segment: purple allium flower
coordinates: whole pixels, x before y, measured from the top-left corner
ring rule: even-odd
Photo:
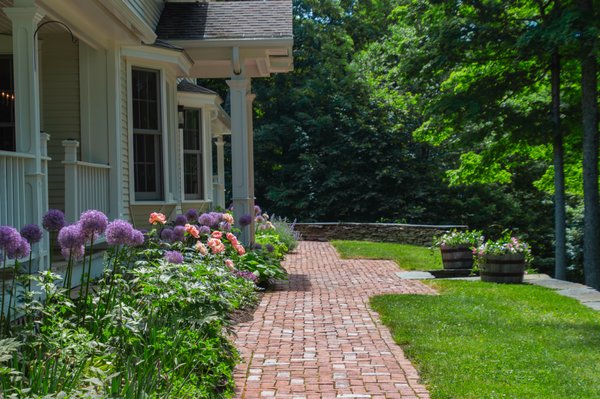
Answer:
[[[162,230],[160,234],[160,238],[164,241],[168,242],[172,242],[173,240],[173,230],[169,228],[166,228]]]
[[[25,238],[30,244],[33,244],[38,242],[42,239],[43,233],[41,229],[38,225],[34,224],[28,224],[23,227],[20,232],[21,236]]]
[[[263,216],[261,215],[259,215],[255,217],[255,222],[258,223],[263,223],[265,220]]]
[[[224,222],[219,223],[219,229],[225,231],[229,231],[231,230],[231,226],[228,222],[222,221]]]
[[[60,231],[58,235],[58,241],[62,249],[69,249],[81,246],[85,243],[85,236],[82,231],[80,225],[74,224],[63,227]]]
[[[236,271],[235,274],[236,276],[249,280],[253,282],[256,282],[258,278],[255,274],[249,271]]]
[[[180,214],[178,215],[177,215],[174,221],[174,224],[177,226],[184,226],[188,221],[186,216],[181,214]]]
[[[165,260],[170,263],[175,264],[179,264],[183,263],[183,255],[178,251],[167,251],[165,254]]]
[[[262,214],[262,210],[261,210],[260,206],[256,205],[254,207],[255,216],[258,216]]]
[[[211,232],[211,230],[209,226],[200,226],[199,229],[199,234],[202,235],[209,235]]]
[[[133,230],[131,236],[130,240],[128,243],[129,246],[134,247],[138,247],[144,244],[145,240],[145,237],[142,231],[138,230]]]
[[[193,222],[197,221],[199,214],[197,210],[193,208],[192,208],[188,210],[187,210],[185,214],[189,222]]]
[[[274,247],[272,244],[267,244],[266,243],[265,248],[269,253],[273,252],[275,248]]]
[[[209,214],[211,215],[213,219],[213,223],[212,226],[216,226],[217,225],[222,221],[223,221],[223,213],[217,212],[210,212]]]
[[[262,250],[263,248],[263,246],[259,243],[254,243],[252,247],[255,250]]]
[[[85,248],[82,244],[81,246],[70,248],[63,248],[61,249],[61,253],[65,259],[65,260],[69,260],[71,258],[71,254],[73,260],[78,260],[82,259],[85,253]]]
[[[80,226],[82,231],[88,238],[92,238],[96,235],[103,234],[108,226],[108,219],[106,215],[102,212],[97,210],[89,210],[81,213],[80,219],[78,223]]]
[[[58,231],[62,229],[65,225],[65,216],[63,212],[57,209],[51,209],[44,215],[42,224],[44,228],[48,231]]]
[[[252,222],[252,217],[249,215],[244,215],[239,218],[238,223],[243,227],[250,225]]]
[[[198,223],[201,225],[210,227],[211,226],[215,223],[212,222],[214,221],[212,215],[208,213],[204,213],[198,217]]]
[[[19,232],[14,228],[10,226],[0,226],[0,249],[4,249],[6,253],[16,249],[20,244],[21,236]]]
[[[107,243],[110,245],[128,244],[131,240],[133,229],[132,225],[128,222],[120,219],[116,219],[107,226],[105,234],[106,234]]]
[[[175,226],[173,230],[173,241],[179,241],[183,242],[185,239],[185,233],[186,231],[184,226]]]
[[[31,248],[29,243],[26,238],[20,237],[19,243],[13,248],[7,249],[7,254],[8,258],[13,259],[20,259],[30,256]]]

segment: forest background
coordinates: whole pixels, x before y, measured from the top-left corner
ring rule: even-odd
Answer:
[[[255,103],[255,201],[275,214],[301,222],[322,221],[389,222],[428,224],[465,224],[494,238],[509,229],[533,245],[536,269],[553,274],[555,269],[555,186],[564,200],[563,230],[566,268],[570,280],[583,280],[584,217],[583,148],[595,150],[584,142],[582,83],[582,56],[598,61],[599,1],[561,1],[310,0],[294,0],[294,72],[252,81]],[[203,82],[218,90],[226,98],[227,87],[221,82]],[[563,186],[556,186],[555,165],[564,171]],[[559,71],[558,99],[552,89]],[[597,136],[594,161],[597,169]],[[595,130],[597,135],[597,90]],[[557,147],[562,152],[557,164]]]

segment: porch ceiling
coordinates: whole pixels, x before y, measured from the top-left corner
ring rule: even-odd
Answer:
[[[64,22],[77,38],[94,48],[110,48],[115,41],[128,45],[138,44],[142,41],[152,43],[156,36],[153,32],[144,31],[135,26],[132,21],[117,17],[117,12],[111,9],[114,2],[103,0],[35,0],[35,2],[46,14],[40,24],[50,20]],[[39,34],[40,40],[46,36],[66,32],[65,28],[59,24],[47,24],[40,29]],[[0,34],[7,35],[12,35],[12,25],[10,19],[0,10]],[[0,9],[13,7],[13,0],[0,0]]]

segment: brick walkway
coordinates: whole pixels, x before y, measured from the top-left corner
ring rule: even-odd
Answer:
[[[236,343],[245,361],[236,369],[237,399],[277,398],[304,399],[353,398],[429,398],[428,392],[418,381],[418,374],[401,350],[393,341],[389,332],[380,322],[378,315],[368,307],[369,297],[384,293],[433,293],[430,289],[417,281],[399,279],[395,274],[399,269],[392,261],[341,260],[332,246],[328,243],[302,242],[296,254],[288,255],[285,266],[290,275],[289,282],[281,285],[273,292],[266,293],[255,313],[253,321],[238,325]]]

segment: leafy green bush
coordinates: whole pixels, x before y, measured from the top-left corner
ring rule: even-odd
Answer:
[[[285,218],[278,217],[274,216],[272,219],[272,223],[275,228],[275,233],[279,238],[279,240],[285,244],[289,251],[294,251],[297,247],[299,241],[301,237],[299,232],[294,230],[295,222],[291,223]]]

